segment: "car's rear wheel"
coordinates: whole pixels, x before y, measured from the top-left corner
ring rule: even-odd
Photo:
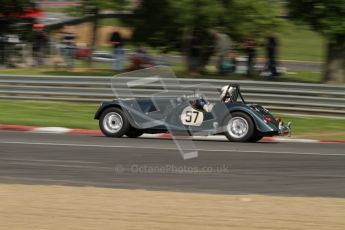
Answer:
[[[130,128],[126,134],[125,135],[130,138],[136,138],[142,135],[143,133],[141,130],[133,128]]]
[[[225,135],[228,139],[229,141],[234,142],[249,142],[252,138],[254,135],[255,128],[252,120],[249,115],[246,114],[241,112],[234,112],[225,120],[226,130]]]
[[[256,132],[250,140],[250,142],[256,142],[260,141],[263,137],[263,136],[257,133]]]
[[[126,133],[127,133],[130,127],[130,125],[123,111],[119,108],[107,108],[101,115],[99,121],[99,125],[101,130],[103,134],[109,137],[121,137]]]

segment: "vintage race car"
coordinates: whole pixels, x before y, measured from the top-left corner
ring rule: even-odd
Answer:
[[[99,126],[104,135],[111,137],[119,137],[126,136],[132,138],[138,137],[145,133],[170,133],[178,135],[225,135],[230,142],[255,142],[267,136],[284,135],[289,135],[291,123],[285,126],[280,118],[276,118],[266,109],[259,105],[246,103],[240,91],[239,85],[235,84],[231,84],[223,87],[220,91],[220,101],[212,103],[199,96],[185,97],[149,99],[119,99],[102,103],[95,115],[95,119],[99,120]]]

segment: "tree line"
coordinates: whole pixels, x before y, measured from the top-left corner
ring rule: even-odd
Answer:
[[[213,39],[209,30],[216,29],[227,34],[236,41],[243,39],[249,33],[260,41],[269,30],[279,32],[279,26],[283,19],[278,17],[278,8],[282,5],[287,8],[287,19],[309,25],[313,30],[321,34],[327,41],[324,75],[324,81],[331,82],[345,82],[345,7],[344,0],[288,0],[284,1],[276,0],[259,1],[253,0],[142,0],[137,7],[133,8],[133,16],[129,18],[122,18],[123,23],[134,28],[133,40],[142,43],[161,48],[163,51],[178,50],[187,55],[189,48],[189,38],[195,36],[199,38],[203,59],[205,63],[212,54]],[[13,16],[13,12],[19,12],[26,7],[31,7],[36,4],[31,0],[1,0],[0,29],[0,35],[6,33],[17,19]],[[81,0],[81,6],[73,9],[82,15],[98,15],[101,10],[115,10],[128,9],[128,0]],[[90,43],[94,49],[98,25],[98,17],[94,17],[93,39]]]

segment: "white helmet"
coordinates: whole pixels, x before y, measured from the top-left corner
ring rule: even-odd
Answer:
[[[230,100],[234,102],[237,101],[238,95],[236,88],[236,87],[231,86],[229,85],[225,85],[227,86],[223,86],[220,91],[220,99],[225,102],[228,102]]]

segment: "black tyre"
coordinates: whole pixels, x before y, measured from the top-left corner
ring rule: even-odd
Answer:
[[[109,137],[121,137],[126,133],[127,133],[130,127],[130,125],[123,111],[119,108],[109,108],[102,112],[102,113],[99,120],[99,125],[101,130],[103,134]]]
[[[250,142],[256,142],[260,141],[263,137],[263,136],[257,133],[256,132],[250,140]]]
[[[142,135],[143,133],[142,131],[134,128],[130,128],[129,130],[125,135],[130,138],[136,138]]]
[[[250,116],[245,113],[241,112],[233,112],[230,117],[229,115],[225,120],[226,130],[225,135],[228,139],[229,141],[234,142],[247,142],[251,141],[254,135],[255,131],[255,127],[253,122]]]

